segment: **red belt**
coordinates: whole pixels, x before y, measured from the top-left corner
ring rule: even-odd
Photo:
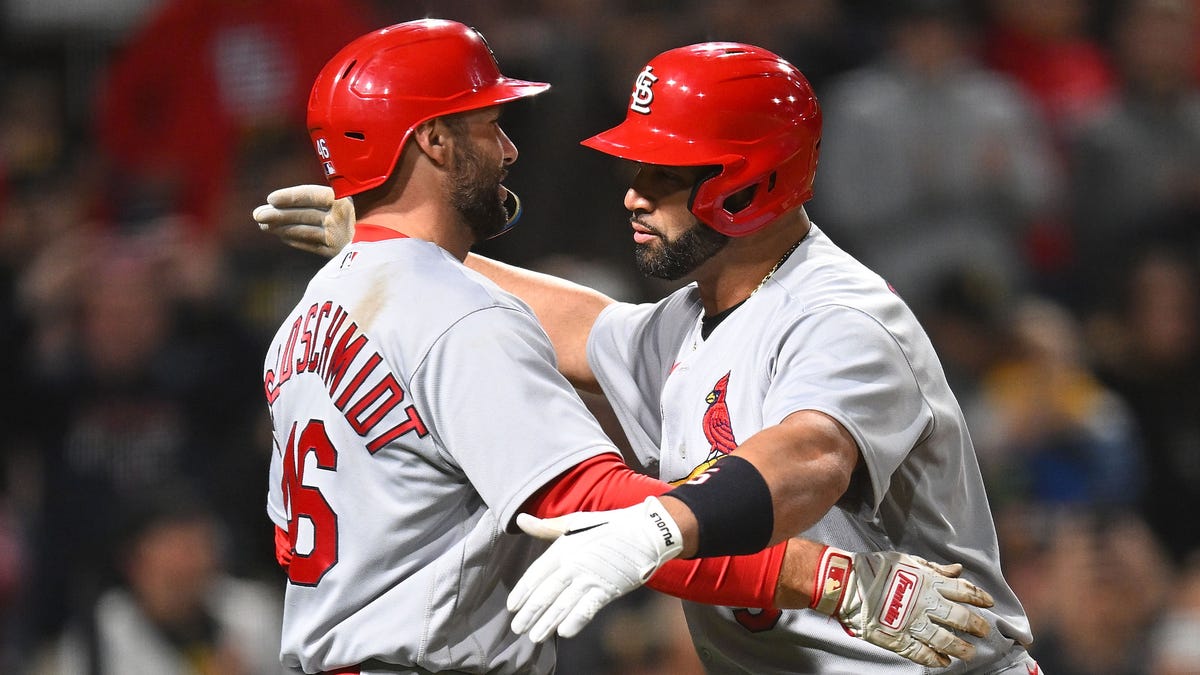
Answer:
[[[360,668],[356,666],[338,669],[333,671],[326,671],[321,675],[360,675]]]

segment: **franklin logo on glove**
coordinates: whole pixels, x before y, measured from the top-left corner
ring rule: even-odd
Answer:
[[[889,600],[886,612],[882,620],[883,625],[894,630],[902,627],[904,618],[911,603],[912,593],[918,581],[915,571],[899,568],[895,572],[888,593]]]

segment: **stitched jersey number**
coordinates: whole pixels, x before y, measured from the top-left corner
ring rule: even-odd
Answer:
[[[288,536],[293,555],[291,562],[287,569],[289,580],[298,585],[315,586],[337,562],[337,517],[319,488],[303,484],[305,465],[309,452],[315,456],[317,469],[336,471],[337,453],[325,430],[324,422],[311,419],[297,437],[297,423],[293,424],[283,458],[282,488],[284,505],[289,515]],[[301,519],[307,519],[311,525],[311,550],[303,552],[296,550]]]

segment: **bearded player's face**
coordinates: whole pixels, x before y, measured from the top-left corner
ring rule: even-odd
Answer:
[[[641,273],[649,277],[675,281],[687,276],[723,248],[729,242],[729,237],[718,232],[700,221],[687,206],[695,183],[709,171],[703,167],[678,167],[644,164],[639,166],[636,177],[626,194],[625,205],[630,212],[635,246],[635,264]]]
[[[495,106],[454,116],[451,126],[455,139],[450,170],[450,199],[452,205],[479,242],[504,230],[509,217],[504,203],[507,194],[501,184],[507,174],[507,168],[517,158],[517,149],[498,124],[500,108]]]

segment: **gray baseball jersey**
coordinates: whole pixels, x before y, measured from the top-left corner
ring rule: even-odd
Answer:
[[[856,440],[865,465],[846,496],[803,537],[851,550],[901,550],[935,561],[964,563],[964,576],[994,594],[996,606],[982,612],[994,628],[987,639],[973,639],[978,654],[969,664],[957,660],[944,672],[997,672],[1026,658],[1014,639],[1027,643],[1031,638],[1025,612],[1001,575],[994,524],[967,427],[930,342],[913,314],[880,277],[858,263],[813,226],[809,235],[764,286],[724,320],[706,340],[700,337],[701,303],[694,283],[651,305],[617,304],[605,309],[592,331],[588,346],[590,363],[630,439],[644,471],[674,482],[701,470],[755,433],[800,410],[816,410],[836,418]],[[710,671],[720,673],[924,673],[924,668],[847,634],[835,620],[808,610],[759,611],[685,603],[685,613],[699,654]]]
[[[268,513],[274,523],[288,532],[296,550],[288,572],[282,638],[282,662],[310,673],[365,662],[395,665],[395,669],[484,673],[550,673],[554,666],[554,644],[538,645],[511,632],[505,603],[508,591],[545,545],[525,535],[504,533],[522,502],[552,478],[590,456],[616,450],[567,381],[557,372],[552,345],[528,308],[431,242],[391,237],[381,241],[353,243],[318,272],[275,337],[265,361],[264,383],[276,443],[269,476]]]

